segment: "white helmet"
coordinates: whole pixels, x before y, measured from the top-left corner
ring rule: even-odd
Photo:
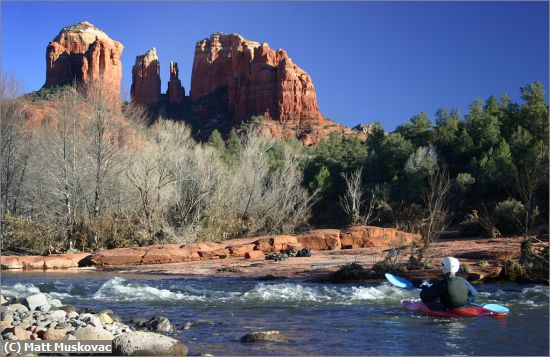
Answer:
[[[454,274],[459,271],[460,264],[459,260],[453,257],[445,257],[442,261],[442,267],[443,273],[449,273]]]

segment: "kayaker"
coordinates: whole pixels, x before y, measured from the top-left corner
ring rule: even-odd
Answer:
[[[474,301],[478,293],[474,287],[463,278],[455,275],[458,271],[460,266],[459,260],[453,257],[445,257],[442,261],[442,270],[445,278],[430,285],[426,281],[420,286],[422,290],[420,294],[421,300],[428,305],[431,309],[438,310],[448,310],[463,307]]]

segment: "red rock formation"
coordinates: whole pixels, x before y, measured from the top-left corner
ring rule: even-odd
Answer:
[[[135,64],[132,69],[132,75],[131,96],[132,100],[138,103],[147,105],[156,104],[160,101],[161,95],[160,64],[157,55],[156,48],[152,48],[143,55],[136,56]]]
[[[120,83],[122,75],[122,65],[120,59],[124,46],[119,42],[112,40],[107,34],[88,22],[82,22],[77,24],[63,28],[60,32],[48,46],[46,53],[46,78],[45,87],[67,84],[74,81],[85,82],[101,78],[107,82],[116,93],[120,94]]]
[[[170,79],[168,83],[167,97],[169,102],[174,104],[181,103],[185,96],[185,89],[183,88],[179,79],[178,63],[170,61]]]
[[[211,93],[220,88],[226,87],[228,92],[228,105],[235,123],[250,119],[253,115],[267,115],[271,118],[281,121],[290,121],[299,122],[305,120],[319,120],[323,118],[317,105],[316,93],[309,75],[293,63],[284,50],[275,51],[266,44],[245,40],[241,35],[216,33],[208,39],[204,39],[196,44],[192,76],[190,98],[196,100]]]

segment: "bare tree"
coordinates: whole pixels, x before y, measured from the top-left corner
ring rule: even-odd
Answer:
[[[1,206],[2,212],[6,212],[16,213],[18,209],[18,199],[21,193],[21,186],[23,185],[26,175],[28,159],[28,143],[30,139],[29,132],[23,127],[26,121],[25,104],[25,100],[19,97],[20,92],[19,87],[14,78],[4,75],[0,75],[0,166],[1,170],[0,183]]]
[[[340,197],[340,202],[344,211],[350,218],[352,224],[356,225],[362,223],[361,215],[361,211],[364,204],[364,194],[362,188],[362,168],[359,168],[353,172],[348,177],[347,173],[342,174],[346,184],[346,191],[344,195]]]
[[[376,185],[370,189],[365,193],[363,189],[362,176],[362,172],[363,168],[359,168],[353,172],[348,176],[345,172],[343,175],[346,185],[346,191],[344,195],[340,197],[340,203],[344,211],[349,216],[352,225],[358,224],[367,225],[379,219],[381,212],[389,207],[385,199],[385,191],[383,185]]]
[[[421,236],[421,240],[417,243],[411,256],[411,262],[419,264],[424,264],[428,252],[432,243],[438,239],[442,231],[447,227],[450,222],[449,217],[449,208],[447,204],[447,200],[451,185],[449,174],[445,168],[439,168],[432,174],[427,177],[427,185],[423,192],[423,218],[419,225],[418,230]]]

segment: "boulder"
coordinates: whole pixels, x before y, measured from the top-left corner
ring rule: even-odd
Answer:
[[[340,230],[336,229],[321,229],[317,230],[313,230],[305,232],[297,236],[297,240],[304,248],[312,250],[339,250],[341,247],[340,234]]]
[[[89,313],[85,313],[80,315],[80,320],[87,323],[88,324],[94,326],[92,327],[100,328],[104,325],[103,324],[100,318],[97,316],[93,314]]]
[[[135,356],[139,355],[144,356],[186,356],[188,352],[188,348],[183,344],[177,340],[166,336],[154,333],[148,332],[135,331],[120,335],[113,339],[113,355],[130,356]]]
[[[87,253],[72,253],[70,254],[51,254],[45,257],[44,258],[44,265],[45,269],[58,269],[75,268],[84,266],[88,265],[89,262],[93,254]]]
[[[26,269],[44,269],[44,257],[40,256],[23,256],[20,258],[23,268]]]
[[[167,317],[161,316],[156,316],[147,322],[147,324],[152,331],[159,332],[175,332],[176,328],[175,326],[171,324]]]
[[[141,263],[144,264],[150,264],[171,263],[198,260],[200,257],[194,247],[181,246],[176,244],[167,244],[156,246],[148,247],[147,251],[142,258]]]
[[[109,250],[94,254],[91,259],[91,264],[99,266],[126,265],[140,264],[143,256],[145,255],[147,250],[144,248],[117,248]]]
[[[372,226],[351,226],[342,232],[341,239],[342,249],[354,249],[366,247],[388,248],[410,244],[421,237],[417,234],[415,234],[398,231],[392,228],[384,228]]]
[[[13,311],[19,312],[19,313],[23,312],[27,312],[29,311],[28,307],[20,303],[16,303],[8,305],[9,309]]]
[[[273,252],[273,237],[271,236],[260,236],[253,242],[255,246],[255,250],[261,251],[265,253]]]
[[[259,250],[255,250],[250,252],[245,253],[245,259],[265,259],[265,253]]]
[[[229,246],[227,249],[232,256],[243,256],[247,253],[253,251],[255,247],[255,244],[245,244],[243,245]]]
[[[104,328],[98,328],[90,326],[85,326],[87,327],[77,328],[73,333],[74,337],[78,340],[113,340],[114,337],[112,333],[103,329]]]
[[[228,257],[229,253],[227,249],[223,248],[219,248],[217,249],[204,251],[200,250],[197,252],[199,256],[203,259],[211,260],[212,259],[224,259]]]
[[[50,306],[47,299],[46,295],[42,293],[39,293],[27,296],[24,300],[26,305],[29,309],[31,311],[35,311],[33,310],[39,309],[44,306]]]
[[[63,28],[60,32],[47,47],[46,54],[46,78],[45,87],[50,87],[72,83],[74,81],[86,83],[91,80],[102,78],[113,91],[113,96],[120,97],[120,84],[122,76],[122,69],[121,56],[124,46],[119,42],[112,40],[107,34],[90,23],[85,21],[74,25]]]
[[[44,268],[47,269],[65,269],[74,267],[78,267],[78,265],[76,264],[69,258],[61,256],[47,256],[45,257],[44,258]]]
[[[31,338],[32,332],[27,330],[26,330],[20,326],[15,326],[14,328],[13,326],[12,332],[18,339],[19,340],[30,340]]]
[[[51,328],[43,332],[43,336],[42,339],[45,340],[63,340],[66,336],[70,329],[66,328],[60,329],[53,329]]]
[[[246,343],[250,343],[263,341],[276,342],[285,342],[283,343],[289,342],[288,338],[278,331],[267,331],[263,332],[256,332],[248,333],[241,337],[241,342]]]
[[[341,243],[342,249],[355,249],[363,247],[363,239],[367,237],[367,231],[366,226],[351,226],[343,230],[341,234]]]
[[[20,257],[16,256],[0,256],[0,267],[3,269],[22,269],[23,267]]]
[[[284,251],[288,249],[288,245],[290,245],[294,244],[294,245],[298,244],[297,238],[295,236],[287,235],[275,235],[277,236],[273,236],[271,243],[275,252],[279,252]]]
[[[57,299],[51,299],[49,302],[53,307],[58,308],[64,305],[62,303],[61,300]]]
[[[68,313],[62,310],[56,310],[50,313],[50,318],[54,320],[61,320],[66,318]]]
[[[113,320],[111,316],[106,312],[100,312],[98,315],[99,320],[104,324],[112,324],[113,322]]]

